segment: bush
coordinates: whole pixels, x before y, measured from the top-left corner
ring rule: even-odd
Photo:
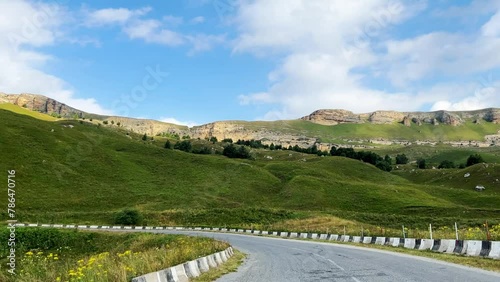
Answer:
[[[447,169],[454,168],[457,166],[454,163],[454,162],[447,160],[443,160],[445,161],[442,161],[438,167],[440,169]]]
[[[192,148],[192,145],[190,141],[188,140],[183,140],[185,141],[178,142],[174,145],[174,149],[180,150],[186,152],[191,152]]]
[[[217,142],[218,142],[218,139],[216,137],[212,137],[208,140],[214,144]]]
[[[420,169],[425,169],[426,167],[426,160],[421,158],[417,160],[417,167]]]
[[[211,149],[205,146],[202,147],[198,149],[194,149],[193,148],[192,153],[197,154],[203,154],[207,155],[212,153]]]
[[[115,224],[126,225],[137,225],[141,223],[142,221],[142,216],[138,210],[134,209],[124,209],[116,214],[115,217],[114,222]]]
[[[168,140],[167,140],[164,146],[164,148],[169,149],[173,148],[172,147],[171,142]]]
[[[105,121],[104,119],[103,124],[107,125],[109,123],[106,119]]]
[[[477,154],[473,154],[475,155],[470,155],[468,159],[467,160],[466,167],[471,166],[479,163],[483,163],[484,161],[481,155]]]
[[[238,147],[232,144],[230,144],[226,146],[223,151],[223,155],[228,157],[231,158],[239,158],[246,159],[250,158],[250,154],[248,150],[248,149],[243,146],[240,146]]]
[[[396,164],[407,164],[409,160],[408,159],[406,155],[404,154],[398,154],[396,157]]]
[[[225,143],[233,143],[233,140],[230,138],[225,138],[227,139],[223,139],[222,142]]]

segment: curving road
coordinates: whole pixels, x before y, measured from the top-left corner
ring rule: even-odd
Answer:
[[[474,282],[487,281],[496,282],[500,281],[500,273],[477,269],[426,258],[379,250],[339,244],[264,237],[223,233],[184,231],[136,230],[136,232],[152,232],[157,233],[180,234],[209,237],[229,242],[232,246],[248,255],[247,259],[237,272],[228,274],[216,281],[223,282],[253,282],[257,281],[288,282],[336,281],[365,282],[374,281],[378,282],[425,281],[455,281]]]

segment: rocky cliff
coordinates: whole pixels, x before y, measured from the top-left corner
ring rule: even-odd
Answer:
[[[181,136],[189,135],[193,138],[203,138],[217,137],[218,141],[226,138],[248,140],[253,139],[262,141],[268,144],[272,143],[287,146],[293,146],[308,147],[320,141],[313,132],[309,132],[300,127],[294,127],[287,122],[293,123],[294,121],[285,121],[281,124],[265,123],[256,123],[240,121],[227,121],[215,122],[191,128],[184,126],[166,123],[154,120],[138,119],[123,117],[95,115],[71,107],[50,98],[41,95],[27,94],[6,94],[0,93],[0,103],[12,103],[36,111],[49,114],[56,114],[66,118],[92,118],[94,122],[98,122],[110,127],[118,127],[130,131],[151,136],[166,133],[177,134]],[[425,124],[459,126],[467,121],[476,123],[489,122],[500,124],[500,109],[490,108],[485,110],[453,112],[449,111],[421,112],[376,111],[371,113],[357,114],[350,111],[333,109],[319,110],[300,119],[319,124],[331,126],[347,123],[358,124],[366,123],[377,124],[388,124],[401,123],[409,127]],[[498,139],[498,135],[491,135],[487,142]],[[392,140],[378,140],[391,144]],[[361,140],[346,140],[350,142],[358,142]],[[371,139],[364,142],[375,142]]]
[[[71,107],[57,101],[48,97],[42,95],[28,94],[10,94],[0,93],[0,103],[9,103],[17,105],[31,110],[49,114],[53,114],[54,113],[62,117],[69,118],[75,116],[82,117],[88,113],[84,112]]]
[[[360,114],[355,114],[349,111],[341,110],[318,110],[307,116],[300,119],[323,125],[335,125],[345,123],[353,123],[357,124],[362,123],[386,124],[401,123],[407,126],[411,126],[412,124],[419,125],[426,123],[435,125],[442,124],[457,126],[462,124],[467,120],[471,120],[475,122],[479,122],[483,121],[496,123],[500,123],[500,109],[495,108],[473,111],[461,111],[457,112],[449,111],[421,112],[407,112],[385,111],[378,111],[370,113]]]
[[[146,134],[150,136],[154,136],[161,133],[173,133],[181,135],[189,134],[188,127],[153,120],[129,118],[125,117],[107,116],[89,113],[73,108],[65,104],[45,96],[41,95],[22,93],[24,94],[10,94],[0,93],[0,103],[10,103],[35,111],[48,114],[50,115],[55,114],[64,118],[73,118],[77,117],[102,121],[106,121],[109,126],[116,126],[140,134]]]

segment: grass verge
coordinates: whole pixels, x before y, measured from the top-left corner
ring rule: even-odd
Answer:
[[[399,253],[409,254],[410,255],[430,258],[448,262],[451,263],[493,271],[500,272],[500,260],[496,260],[488,258],[467,256],[434,252],[429,250],[424,251],[422,250],[416,250],[412,249],[400,248],[389,246],[367,244],[355,243],[335,242],[334,244],[350,245],[365,248],[377,249]],[[321,240],[324,242],[333,243],[331,242]]]
[[[222,276],[232,272],[236,272],[239,267],[243,262],[247,255],[237,250],[234,250],[234,255],[226,262],[222,265],[215,269],[211,269],[207,272],[198,277],[191,280],[193,282],[209,282],[214,281]]]
[[[129,281],[134,277],[163,269],[205,256],[225,249],[230,245],[226,243],[207,238],[178,235],[153,234],[147,233],[121,233],[91,232],[71,230],[45,229],[20,229],[16,229],[17,241],[21,243],[16,246],[16,276],[9,274],[3,266],[7,265],[5,259],[0,260],[2,267],[0,274],[0,281],[38,282],[47,281],[91,281],[95,282],[116,281]],[[0,251],[3,257],[8,250],[1,247]]]

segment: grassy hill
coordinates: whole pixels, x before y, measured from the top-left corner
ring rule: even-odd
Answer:
[[[393,139],[414,141],[415,140],[448,141],[466,141],[473,140],[484,141],[485,135],[497,134],[500,129],[500,124],[497,124],[485,122],[477,124],[472,122],[471,120],[460,126],[440,125],[423,124],[420,126],[413,124],[409,128],[401,123],[387,124],[379,124],[375,125],[370,123],[358,124],[341,124],[333,126],[322,125],[303,120],[284,120],[267,122],[263,121],[257,122],[235,121],[232,122],[251,130],[259,130],[264,129],[272,131],[300,135],[313,136],[318,138],[323,142],[340,142],[344,139],[372,139],[381,138],[393,140]]]
[[[485,219],[495,222],[500,221],[500,186],[481,194],[468,189],[455,188],[451,185],[384,172],[370,165],[347,158],[306,156],[295,152],[254,151],[257,156],[270,155],[273,159],[259,157],[255,160],[237,160],[218,155],[196,155],[162,148],[153,142],[145,142],[138,136],[80,121],[62,121],[50,122],[6,110],[0,110],[0,172],[15,169],[17,182],[16,210],[19,221],[49,221],[69,223],[111,223],[115,212],[126,207],[134,207],[146,214],[146,222],[188,224],[236,224],[265,223],[320,214],[333,214],[382,225],[397,224],[386,220],[389,215],[402,216],[398,220],[426,223],[429,217],[468,221],[478,223]],[[2,197],[0,204],[6,206],[6,198]],[[4,210],[1,217],[7,218]]]

